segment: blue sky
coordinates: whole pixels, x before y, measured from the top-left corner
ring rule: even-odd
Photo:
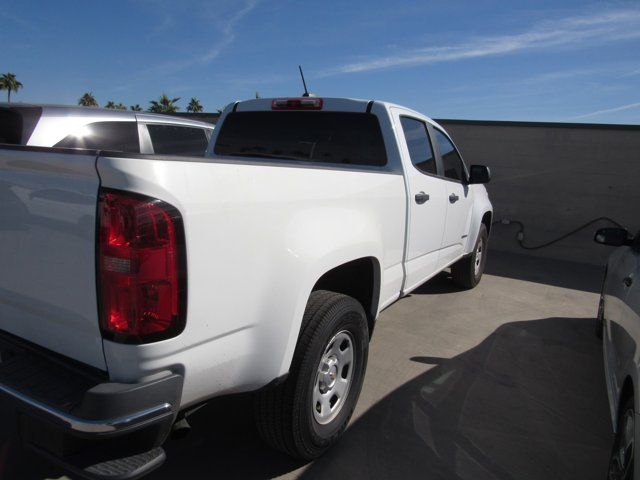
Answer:
[[[237,99],[252,98],[257,90],[263,96],[292,96],[302,93],[296,65],[302,64],[311,90],[321,96],[341,96],[386,100],[405,105],[437,118],[626,123],[640,123],[640,1],[632,1],[418,1],[387,1],[201,0],[22,1],[0,1],[0,72],[14,72],[25,88],[11,98],[17,101],[75,104],[84,91],[92,91],[102,105],[109,100],[148,107],[149,101],[162,93],[183,98],[179,103],[183,110],[192,95],[200,99],[207,111],[214,111]]]

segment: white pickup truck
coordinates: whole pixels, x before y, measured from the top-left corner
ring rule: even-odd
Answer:
[[[7,145],[0,148],[0,391],[14,399],[20,413],[20,431],[28,446],[88,478],[137,478],[163,463],[162,443],[189,412],[214,396],[255,391],[255,418],[262,436],[275,448],[304,459],[315,458],[337,441],[349,421],[361,389],[367,361],[368,344],[380,311],[450,265],[454,282],[469,289],[482,277],[493,210],[483,184],[490,180],[486,166],[466,166],[446,131],[427,117],[409,109],[378,101],[304,97],[235,102],[224,110],[204,158]]]

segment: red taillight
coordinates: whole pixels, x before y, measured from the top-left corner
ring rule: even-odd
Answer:
[[[102,189],[99,195],[98,216],[98,258],[100,317],[101,329],[105,337],[117,341],[131,343],[141,343],[168,338],[178,334],[184,329],[186,288],[186,264],[184,246],[184,234],[181,216],[175,208],[159,200],[135,194]]]
[[[272,102],[272,110],[321,110],[323,106],[323,99],[315,97],[302,97],[300,98],[286,98],[274,99]]]

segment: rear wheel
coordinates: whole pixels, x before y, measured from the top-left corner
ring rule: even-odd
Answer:
[[[468,256],[463,258],[451,266],[451,269],[453,281],[458,285],[464,288],[469,289],[473,288],[479,283],[482,276],[486,262],[488,241],[488,233],[485,225],[481,224],[475,246],[473,252]]]
[[[608,480],[630,480],[634,478],[635,414],[632,396],[628,396],[621,405],[616,434],[610,460],[608,475]]]
[[[311,294],[304,314],[302,330],[296,349],[288,378],[283,384],[257,395],[255,403],[256,424],[263,439],[273,447],[295,457],[306,459],[316,458],[336,442],[345,430],[350,419],[360,393],[366,368],[369,336],[366,317],[361,304],[351,297],[330,291],[316,291]]]

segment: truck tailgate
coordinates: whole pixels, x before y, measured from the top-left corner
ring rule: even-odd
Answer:
[[[95,272],[95,220],[99,179],[95,166],[96,155],[92,151],[62,153],[58,151],[25,147],[0,147],[0,329],[68,357],[100,369],[106,369],[98,320]]]

